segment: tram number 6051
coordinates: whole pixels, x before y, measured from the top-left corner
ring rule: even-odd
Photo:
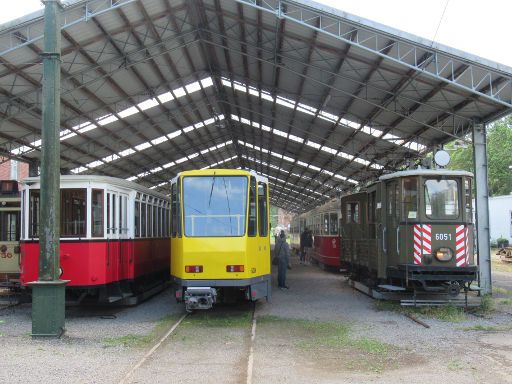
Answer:
[[[435,235],[435,240],[451,240],[452,238],[452,234],[446,233],[438,233],[436,234]]]

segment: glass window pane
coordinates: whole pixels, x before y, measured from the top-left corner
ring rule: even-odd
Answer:
[[[87,208],[86,199],[87,193],[86,189],[61,189],[61,208],[60,223],[61,237],[86,237],[86,216]]]
[[[193,177],[189,176],[183,178],[183,196],[185,231],[185,236],[196,237],[208,236],[212,237],[227,236],[243,236],[245,231],[248,177],[232,176],[213,176]]]
[[[29,230],[28,237],[35,238],[39,237],[39,229],[40,195],[40,190],[34,190],[30,190],[29,199]]]
[[[104,190],[93,189],[91,199],[92,208],[91,214],[92,226],[91,231],[92,237],[104,237]]]
[[[323,217],[322,233],[326,235],[330,234],[329,233],[329,214],[324,214]]]
[[[138,201],[135,202],[134,217],[135,223],[134,227],[135,233],[135,237],[140,237],[140,202]]]
[[[465,198],[466,216],[465,220],[472,222],[473,221],[472,212],[472,200],[471,179],[467,178],[465,178]]]
[[[248,236],[256,236],[257,227],[256,202],[256,181],[255,177],[251,176],[250,180],[249,199],[249,211],[248,232]]]
[[[338,233],[338,215],[335,213],[330,213],[329,218],[330,216],[330,235],[337,235]]]
[[[428,217],[434,219],[453,219],[459,217],[459,209],[458,186],[456,180],[436,180],[433,179],[425,181],[425,212]]]
[[[266,237],[268,234],[268,220],[267,197],[267,185],[263,183],[258,183],[258,193],[259,225],[259,235],[262,237]]]
[[[141,237],[146,237],[146,217],[147,219],[146,212],[146,203],[142,203],[141,206]]]
[[[111,194],[109,193],[107,193],[107,234],[111,234],[112,233],[111,222]]]
[[[414,220],[418,219],[417,209],[418,189],[418,177],[407,177],[402,179],[402,192],[403,194],[402,199],[403,209],[403,213],[402,220]]]
[[[176,184],[172,184],[171,189],[171,212],[172,216],[171,221],[171,233],[172,237],[176,237],[177,233],[177,201]]]

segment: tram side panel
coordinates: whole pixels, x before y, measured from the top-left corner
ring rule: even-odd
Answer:
[[[84,293],[91,296],[98,295],[98,301],[111,302],[140,293],[168,279],[169,255],[168,225],[165,221],[168,216],[168,199],[164,196],[125,180],[99,176],[83,175],[61,176],[61,224],[60,257],[61,279],[70,281],[65,290],[75,293],[74,298],[82,297]],[[26,210],[23,215],[24,238],[21,242],[21,281],[24,286],[33,281],[38,280],[39,268],[39,239],[37,238],[39,225],[39,178],[27,178],[24,194]],[[156,213],[151,220],[141,220],[141,216],[146,218],[146,204],[139,204],[149,200],[147,217],[151,217],[150,212]]]

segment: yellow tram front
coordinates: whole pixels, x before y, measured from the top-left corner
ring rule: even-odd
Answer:
[[[268,300],[271,294],[269,223],[269,195],[268,180],[254,172],[245,170],[209,169],[181,172],[171,183],[171,229],[171,273],[177,301],[185,301],[187,310],[208,309],[217,301],[226,301],[240,297],[254,301],[264,297]]]

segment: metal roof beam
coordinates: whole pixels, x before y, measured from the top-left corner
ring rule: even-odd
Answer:
[[[260,9],[275,15],[277,18],[290,20],[307,28],[312,29],[368,52],[417,71],[421,71],[424,75],[450,84],[455,87],[470,93],[476,93],[481,97],[486,98],[512,109],[512,77],[490,69],[482,65],[470,65],[469,71],[469,80],[464,77],[455,75],[454,71],[464,60],[448,53],[443,52],[431,47],[420,45],[407,40],[396,38],[391,51],[385,43],[389,38],[388,34],[315,9],[287,0],[277,0],[273,2],[264,2],[259,6],[255,0],[235,0],[249,6]],[[488,94],[478,91],[482,84],[491,85],[496,77],[506,77],[506,86],[495,90],[490,85]],[[356,27],[364,32],[358,40],[352,41],[346,38],[346,29]],[[416,58],[423,56],[426,51],[435,57],[430,65],[418,67]],[[310,22],[314,19],[319,19],[321,26],[317,27]]]

